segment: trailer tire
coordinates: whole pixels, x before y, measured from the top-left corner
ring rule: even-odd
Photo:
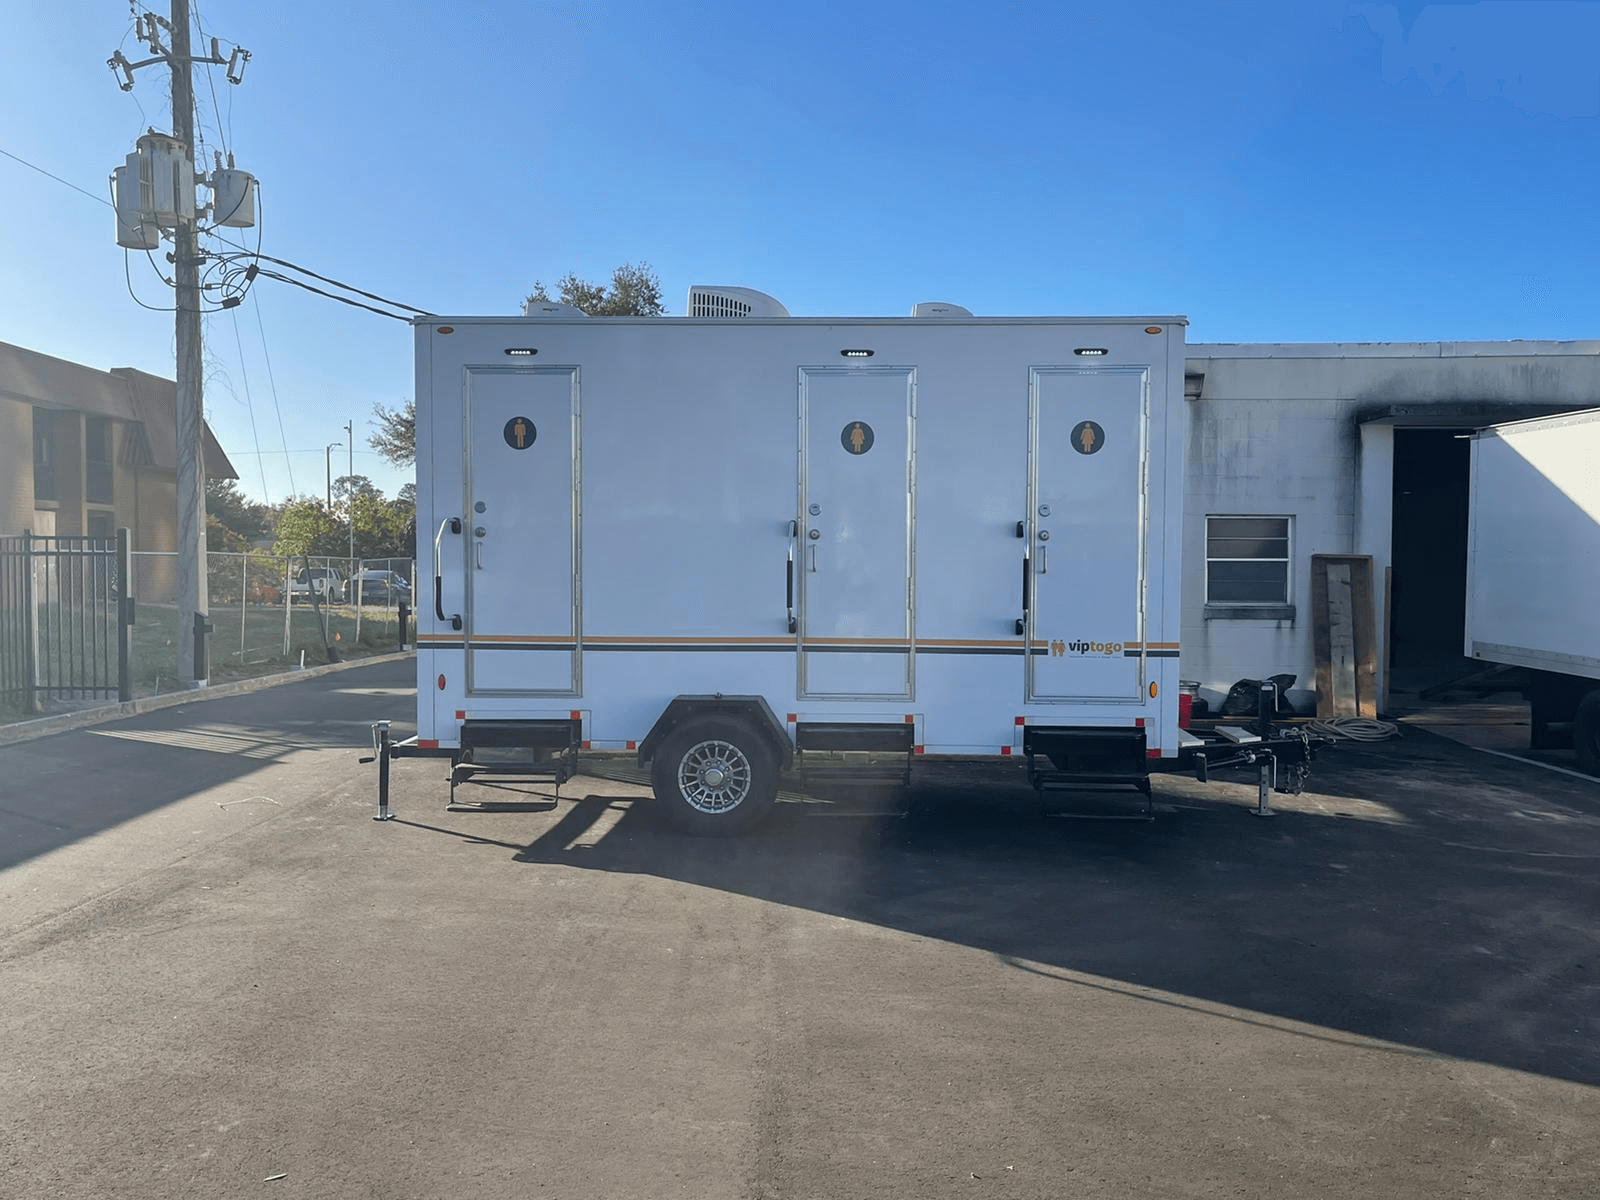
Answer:
[[[1579,768],[1586,773],[1600,775],[1600,688],[1589,692],[1579,703],[1574,716],[1573,741]]]
[[[652,788],[668,819],[685,831],[702,835],[737,835],[751,830],[768,815],[776,799],[778,770],[773,752],[766,738],[744,720],[722,716],[709,716],[692,719],[673,731],[652,758]]]

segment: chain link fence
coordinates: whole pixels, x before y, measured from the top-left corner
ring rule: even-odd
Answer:
[[[352,560],[344,557],[302,556],[284,557],[263,553],[209,552],[207,558],[210,635],[209,679],[213,682],[272,673],[399,649],[402,645],[401,612],[413,609],[414,561],[410,559]],[[135,694],[150,695],[178,689],[177,554],[170,552],[133,552],[130,591],[137,605],[132,637],[132,666]]]

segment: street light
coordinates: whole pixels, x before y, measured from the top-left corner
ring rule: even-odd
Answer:
[[[326,503],[330,514],[332,510],[331,487],[331,450],[343,444],[340,440],[328,445],[325,450],[326,496]]]

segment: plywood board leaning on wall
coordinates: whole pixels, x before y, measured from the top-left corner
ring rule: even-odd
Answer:
[[[1377,715],[1373,566],[1372,557],[1364,555],[1312,555],[1312,614],[1318,717],[1355,716],[1372,718]]]

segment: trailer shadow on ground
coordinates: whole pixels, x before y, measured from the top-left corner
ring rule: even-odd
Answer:
[[[485,846],[514,850],[517,861],[661,877],[981,949],[1019,970],[1060,977],[1064,986],[1130,989],[1152,1002],[1218,1005],[1237,1019],[1301,1022],[1310,1037],[1346,1035],[1394,1044],[1395,1052],[1460,1057],[1600,1086],[1600,787],[1499,760],[1419,730],[1380,746],[1345,744],[1323,753],[1304,796],[1275,798],[1276,818],[1255,820],[1253,782],[1197,784],[1177,776],[1158,777],[1154,823],[1089,822],[1044,815],[1019,775],[959,769],[917,783],[914,811],[902,816],[893,795],[787,799],[758,834],[735,839],[700,839],[679,834],[662,822],[637,772],[574,781],[540,835],[527,845],[484,838]],[[438,825],[404,822],[470,840],[473,817],[452,814]]]

